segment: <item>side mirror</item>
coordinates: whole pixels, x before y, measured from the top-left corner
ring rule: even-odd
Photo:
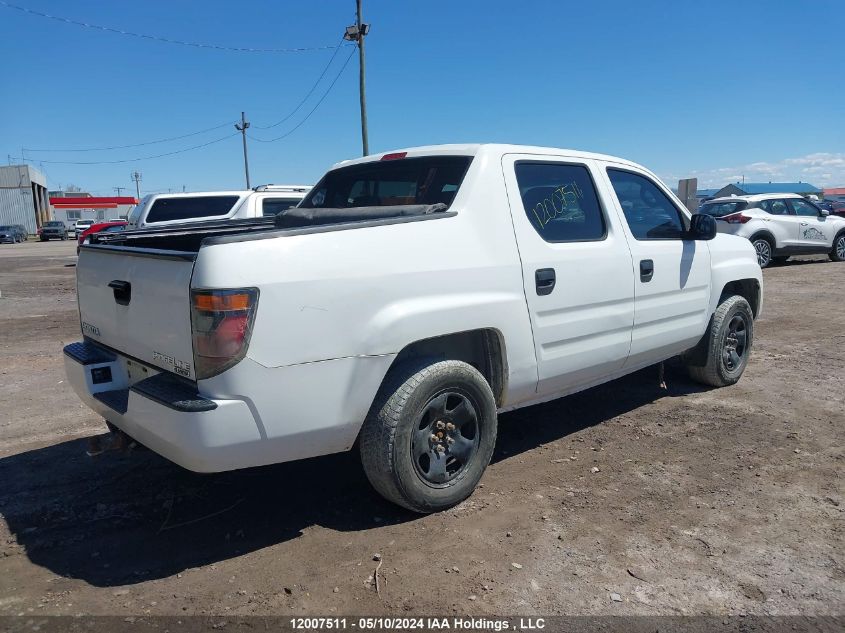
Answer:
[[[823,217],[829,216],[830,212],[826,209],[820,209],[819,211],[819,215]]]
[[[690,228],[687,234],[688,239],[699,240],[710,240],[714,239],[717,233],[717,228],[716,221],[712,216],[705,214],[697,213],[692,215],[691,220]]]

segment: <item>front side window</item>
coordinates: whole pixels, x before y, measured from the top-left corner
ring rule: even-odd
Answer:
[[[275,216],[282,212],[295,206],[299,203],[300,199],[291,199],[271,198],[262,200],[262,215],[265,217],[270,217]]]
[[[811,216],[815,217],[819,215],[819,209],[810,203],[799,199],[789,199],[788,203],[792,208],[794,213],[799,216]]]
[[[160,198],[154,201],[146,219],[147,223],[217,216],[222,216],[229,213],[239,199],[239,196],[200,196],[196,197]]]
[[[606,233],[606,226],[592,179],[586,166],[551,162],[516,162],[515,173],[525,213],[537,233],[547,242],[566,242],[604,239]]]
[[[300,204],[300,208],[345,208],[374,206],[429,205],[440,203],[450,206],[462,182],[471,161],[472,156],[431,156],[370,162],[338,168],[326,174]]]
[[[609,168],[608,173],[613,187],[633,236],[638,240],[667,239],[683,239],[686,229],[686,222],[678,209],[656,184],[646,177],[632,172]]]
[[[760,208],[771,215],[789,215],[790,211],[784,200],[775,199],[771,200],[764,200],[760,202]]]

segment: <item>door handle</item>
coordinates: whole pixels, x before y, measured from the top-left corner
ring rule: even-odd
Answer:
[[[640,278],[642,282],[649,282],[653,278],[654,270],[654,265],[653,260],[648,259],[646,260],[640,260]]]
[[[113,289],[114,301],[120,305],[128,305],[131,300],[131,285],[129,282],[121,280],[114,280],[108,283],[108,287]]]
[[[544,268],[535,271],[535,276],[536,292],[538,296],[549,295],[553,290],[556,283],[556,276],[554,268]]]

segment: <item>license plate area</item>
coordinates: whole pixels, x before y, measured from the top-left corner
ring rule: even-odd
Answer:
[[[127,383],[130,386],[140,381],[160,373],[159,371],[137,362],[129,359],[125,359],[125,363],[127,374]]]

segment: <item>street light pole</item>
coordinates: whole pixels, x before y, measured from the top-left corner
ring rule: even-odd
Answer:
[[[139,201],[141,197],[140,194],[140,182],[142,179],[142,174],[138,171],[134,171],[131,175],[131,179],[135,182],[136,186],[136,197]]]
[[[242,136],[243,145],[244,163],[246,183],[246,188],[251,190],[248,162],[248,158],[246,134],[246,130],[250,127],[250,123],[245,118],[245,113],[242,111],[241,124],[235,124],[236,129],[241,132]]]
[[[362,22],[362,0],[356,0],[357,13],[356,24],[346,28],[344,39],[357,42],[359,53],[359,89],[362,143],[362,149],[364,157],[369,154],[368,138],[368,128],[366,108],[365,77],[365,61],[364,38],[368,33],[370,25]]]

